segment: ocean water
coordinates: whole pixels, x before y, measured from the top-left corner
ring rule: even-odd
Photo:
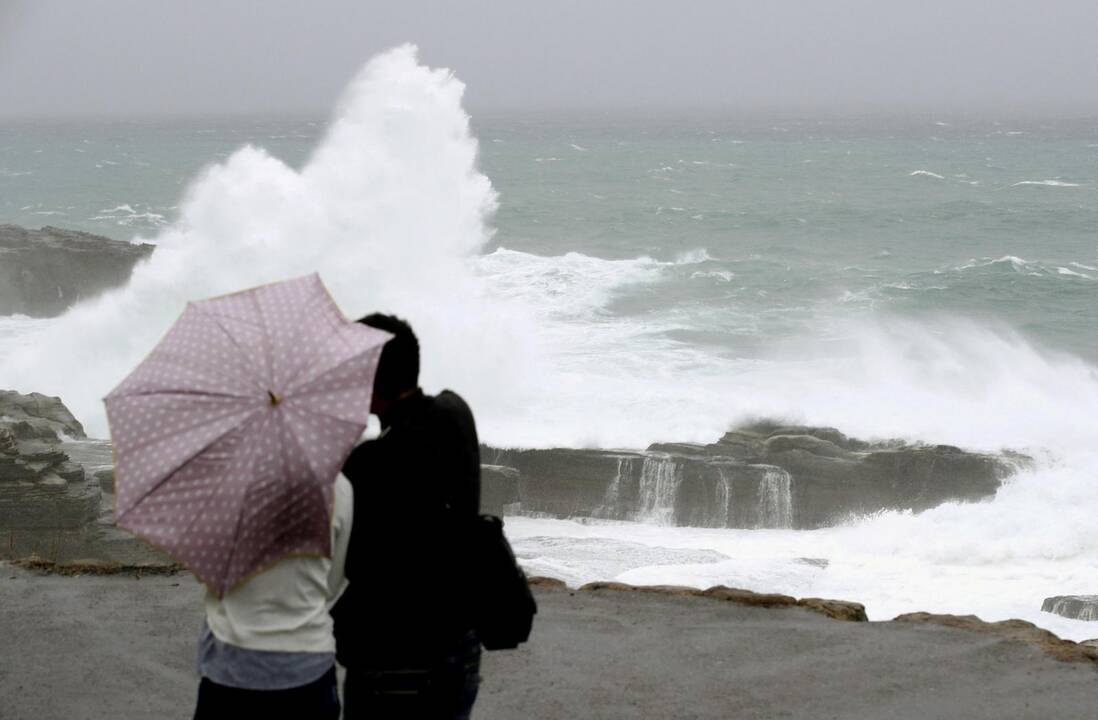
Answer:
[[[944,506],[921,514],[885,513],[820,531],[688,529],[649,524],[508,519],[508,530],[528,568],[579,582],[591,579],[732,586],[861,600],[874,620],[917,609],[1024,618],[1076,639],[1098,636],[1098,627],[1038,612],[1046,595],[1098,592],[1098,171],[1098,121],[936,117],[815,119],[741,116],[467,116],[461,105],[461,84],[451,74],[419,66],[411,48],[401,48],[369,62],[330,117],[0,123],[0,222],[62,226],[160,245],[127,287],[48,321],[0,317],[0,386],[60,394],[95,435],[107,434],[100,400],[164,333],[187,300],[317,270],[350,316],[381,308],[408,316],[423,338],[425,387],[452,387],[470,399],[484,441],[507,446],[642,447],[653,441],[712,441],[738,420],[763,416],[837,427],[852,436],[948,443],[975,450],[1020,449],[1038,460],[987,502]]]

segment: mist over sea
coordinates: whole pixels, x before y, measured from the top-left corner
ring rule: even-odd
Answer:
[[[1038,612],[1045,595],[1095,592],[1098,585],[1098,164],[1098,120],[927,117],[822,119],[712,115],[555,117],[465,115],[454,77],[418,66],[407,48],[379,57],[354,81],[333,117],[0,123],[0,221],[33,227],[49,224],[160,245],[128,287],[50,321],[0,317],[0,387],[60,395],[94,434],[104,436],[100,399],[162,335],[187,300],[318,270],[350,316],[377,309],[408,315],[423,336],[425,387],[452,387],[470,399],[484,441],[499,446],[643,447],[654,441],[713,441],[733,423],[760,416],[835,427],[852,436],[945,443],[981,451],[1018,450],[1037,460],[986,503],[946,505],[918,515],[887,513],[822,530],[711,530],[509,518],[508,529],[528,567],[573,578],[732,586],[864,601],[872,619],[918,610],[979,614],[987,620],[1021,616],[1074,639],[1098,635],[1087,625]],[[660,560],[667,549],[717,550],[727,561],[690,563]],[[802,557],[827,558],[827,568],[793,562]]]

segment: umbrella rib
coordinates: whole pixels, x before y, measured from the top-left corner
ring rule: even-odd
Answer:
[[[188,309],[191,313],[210,320],[241,352],[241,356],[251,369],[254,376],[254,365],[248,359],[247,355],[240,346],[236,339],[218,319],[222,315],[206,310],[201,303],[188,303]],[[183,367],[189,369],[187,364],[171,360],[171,353],[164,351],[157,352],[158,349],[154,349],[153,354],[146,360],[161,363],[174,367]],[[237,382],[239,378],[224,372],[217,366],[207,365],[205,369],[222,378],[231,382]],[[246,323],[246,320],[238,320]]]
[[[319,417],[331,419],[354,427],[361,428],[365,428],[365,423],[359,423],[347,420],[344,418],[320,412],[297,405],[293,406],[294,411]],[[303,450],[304,446],[303,442],[291,425],[288,425],[289,430],[299,448]],[[308,463],[311,470],[313,465]],[[308,454],[304,456],[308,459]]]
[[[224,371],[212,364],[203,365],[203,373],[214,376],[231,385],[239,383],[240,378]],[[187,372],[192,372],[192,366],[186,362],[174,360],[167,357],[159,357],[155,358],[150,358],[155,364],[172,369],[174,371],[181,369]],[[247,395],[234,394],[221,391],[196,391],[203,393],[213,395],[226,395],[236,397],[247,397]],[[185,389],[178,392],[188,392]]]
[[[222,323],[218,314],[209,312],[196,303],[193,307],[204,316],[209,318],[218,329],[222,331],[232,344],[238,349],[240,356],[248,366],[252,368],[254,376],[260,376],[259,369],[255,363],[251,361],[247,349],[243,347],[237,339]],[[257,381],[256,386],[260,391],[264,390],[263,383]],[[264,339],[266,342],[267,336],[267,331],[264,324],[263,329]]]
[[[365,428],[366,422],[361,423],[330,413],[306,407],[299,404],[294,404],[293,407],[295,411],[333,420],[353,426]]]
[[[322,483],[330,485],[334,489],[335,475],[328,479],[320,478],[310,459],[309,453],[305,453],[304,444],[295,431],[294,426],[290,423],[286,422],[284,425],[287,431],[288,436],[296,446],[298,451],[305,460],[307,466],[314,479],[319,479]],[[329,533],[328,537],[330,538],[330,529],[332,517],[333,507],[328,504],[328,521]],[[330,546],[329,548],[329,558],[330,556]]]
[[[107,399],[130,398],[152,396],[179,396],[188,397],[199,396],[213,398],[244,399],[255,399],[258,395],[245,395],[213,391],[181,389],[170,390],[156,389],[132,391],[112,392]]]
[[[267,383],[271,383],[275,381],[273,346],[270,330],[257,293],[252,293],[248,295],[258,321],[257,324],[261,329],[261,335],[264,351],[262,355],[266,371],[265,378]]]
[[[341,369],[346,365],[360,358],[363,354],[377,350],[384,344],[381,344],[372,346],[363,353],[358,353],[349,357],[342,361],[318,374],[311,377],[299,388],[293,389],[293,395],[297,396],[310,394],[309,387],[322,380],[329,375]]]
[[[237,513],[236,524],[234,528],[232,542],[232,548],[226,559],[222,574],[227,574],[228,570],[232,567],[232,562],[237,552],[239,545],[239,539],[243,521],[243,512]],[[255,448],[259,444],[254,442],[249,445],[247,457],[247,465],[254,467]],[[267,415],[265,418],[269,422],[273,416]]]
[[[284,383],[285,387],[290,387],[297,378],[308,366],[308,354],[300,353],[298,361],[292,369],[287,371]],[[309,300],[323,303],[321,307],[334,308],[339,313],[338,308],[335,308],[330,296],[325,293],[322,297],[313,297]],[[297,342],[308,328],[308,322],[297,322],[298,331],[289,347],[295,347]],[[332,327],[338,329],[339,325],[331,322],[333,318],[326,313],[321,317]],[[302,309],[303,314],[313,311],[313,306]]]
[[[238,430],[253,418],[259,408],[256,408],[249,413],[238,423],[216,436],[192,453],[188,455],[171,471],[130,504],[129,508],[116,515],[116,522],[123,518],[146,498],[166,482],[188,463],[231,432]],[[149,441],[129,450],[131,452],[146,447],[154,441]],[[218,419],[226,417],[232,413],[226,413]],[[197,423],[190,428],[196,427],[203,423]]]
[[[290,423],[283,422],[282,425],[286,432],[287,438],[294,443],[298,452],[305,460],[310,473],[316,478],[317,476],[315,469],[308,460],[308,455],[304,450],[303,444]],[[228,556],[224,567],[226,572],[230,568],[240,546],[240,534],[242,529],[244,517],[242,513],[237,516],[237,520],[234,529],[232,543],[232,549]],[[280,448],[284,466],[286,463],[286,455],[287,447],[283,444]],[[280,558],[266,567],[270,567],[283,559]]]
[[[207,509],[215,496],[212,492],[203,502],[200,511],[195,513],[192,517],[184,531],[181,535],[183,537],[189,535],[200,517],[204,516]],[[157,488],[172,476],[170,475],[157,484]],[[211,584],[215,581],[212,577],[207,583],[207,587],[211,587]],[[227,432],[216,439],[219,439],[229,433]],[[181,468],[178,468],[171,474],[173,475]],[[240,429],[240,425],[233,429],[235,430]],[[208,445],[203,448],[203,451],[210,446]],[[215,593],[220,597],[221,593]],[[153,488],[146,495],[152,492]]]
[[[234,409],[223,412],[213,417],[205,417],[175,431],[176,435],[229,417],[235,414],[248,413],[245,417],[241,418],[241,423],[245,422],[250,416],[263,407],[258,405],[250,409]],[[124,449],[128,453],[136,452],[164,439],[163,435]],[[211,444],[228,432],[239,427],[239,423],[215,438],[208,444],[203,446],[198,452],[204,451]],[[191,455],[184,462],[188,461],[195,456]]]

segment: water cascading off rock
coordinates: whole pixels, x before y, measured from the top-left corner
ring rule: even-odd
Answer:
[[[993,496],[1002,480],[1029,460],[1013,453],[997,456],[967,452],[951,446],[914,445],[897,441],[867,442],[849,438],[835,429],[792,426],[764,422],[732,430],[714,444],[657,444],[642,452],[567,449],[521,450],[481,449],[484,462],[508,468],[508,505],[514,513],[558,517],[590,517],[682,526],[742,528],[817,528],[835,524],[850,517],[888,510],[921,511],[949,501],[974,501]],[[484,487],[492,488],[495,475],[487,474]]]

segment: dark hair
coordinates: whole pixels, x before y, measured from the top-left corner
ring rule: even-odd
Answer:
[[[387,400],[396,399],[402,391],[417,388],[420,364],[418,340],[409,324],[396,316],[373,313],[358,320],[358,322],[390,333],[394,336],[383,347],[374,383],[374,393]]]

